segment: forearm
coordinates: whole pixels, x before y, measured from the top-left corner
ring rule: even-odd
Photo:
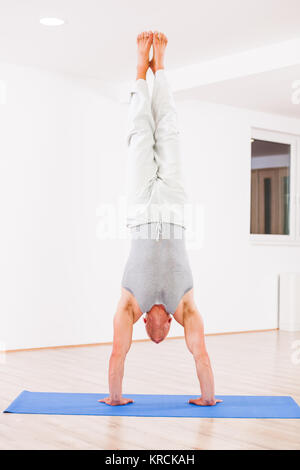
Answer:
[[[109,389],[110,397],[113,401],[118,402],[122,396],[122,384],[124,372],[125,356],[121,355],[112,354],[110,358],[109,367]]]
[[[203,356],[194,356],[197,374],[199,380],[201,392],[202,399],[205,401],[210,402],[214,400],[214,379],[212,370],[209,357],[207,355]]]

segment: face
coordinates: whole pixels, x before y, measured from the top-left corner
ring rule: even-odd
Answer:
[[[171,316],[166,311],[163,305],[154,305],[151,309],[146,315],[144,319],[146,330],[149,337],[152,341],[158,344],[165,339],[170,329],[171,320],[172,320]]]

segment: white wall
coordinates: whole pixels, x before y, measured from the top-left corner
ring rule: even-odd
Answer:
[[[96,90],[89,89],[81,82],[29,68],[1,65],[0,78],[7,83],[7,97],[5,105],[0,106],[0,152],[1,156],[0,185],[1,214],[0,249],[0,340],[7,349],[24,348],[52,345],[85,343],[111,340],[111,322],[119,290],[119,283],[126,252],[124,243],[112,242],[108,245],[96,240],[96,208],[100,200],[115,198],[116,191],[122,184],[122,176],[125,166],[123,121],[118,109],[111,100],[101,97]]]
[[[298,271],[300,264],[300,248],[284,246],[253,246],[249,241],[250,216],[251,126],[266,129],[300,134],[300,121],[213,104],[194,102],[177,103],[182,130],[182,145],[187,163],[188,181],[193,200],[203,202],[205,209],[204,243],[202,250],[191,254],[191,262],[195,280],[197,302],[205,320],[207,332],[237,331],[274,328],[278,326],[277,312],[278,284],[278,274],[283,271]]]
[[[112,319],[120,289],[120,282],[129,247],[129,240],[99,240],[96,235],[98,221],[96,211],[102,203],[118,203],[119,197],[125,194],[124,174],[126,169],[126,119],[127,105],[120,105],[105,97],[88,83],[34,69],[1,64],[0,78],[7,84],[7,103],[0,105],[0,179],[1,228],[0,237],[0,341],[9,349],[111,341],[112,335]],[[207,103],[186,101],[178,103],[183,150],[186,163],[186,178],[191,200],[204,206],[204,237],[201,249],[189,251],[194,277],[196,300],[205,319],[207,333],[277,327],[277,276],[280,271],[295,271],[299,269],[300,251],[299,247],[252,246],[248,240],[250,201],[250,125],[300,134],[300,121]],[[145,337],[143,323],[135,325],[135,338]],[[182,335],[182,328],[173,324],[172,335]]]

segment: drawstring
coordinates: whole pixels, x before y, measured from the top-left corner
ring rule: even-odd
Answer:
[[[160,235],[162,232],[162,223],[161,221],[157,223],[156,228],[156,241],[159,241]]]

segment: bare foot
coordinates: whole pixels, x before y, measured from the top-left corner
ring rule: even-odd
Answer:
[[[98,402],[101,402],[111,406],[122,406],[129,404],[134,402],[132,401],[134,400],[121,397],[118,401],[113,401],[110,397],[106,397],[106,398],[98,400]]]
[[[153,73],[155,74],[157,70],[162,69],[164,69],[164,59],[165,51],[168,41],[166,35],[160,32],[156,31],[154,31],[153,36],[153,57],[150,63],[150,67]]]
[[[210,401],[202,399],[202,397],[201,397],[197,399],[193,399],[189,400],[189,403],[192,404],[200,406],[213,406],[217,404],[217,403],[221,403],[223,400],[216,399],[208,400]]]
[[[146,79],[146,74],[149,67],[149,54],[153,39],[153,35],[152,31],[145,31],[137,36],[137,79],[141,78]]]

